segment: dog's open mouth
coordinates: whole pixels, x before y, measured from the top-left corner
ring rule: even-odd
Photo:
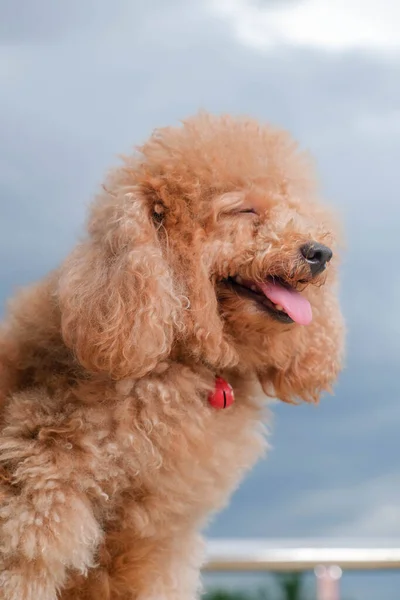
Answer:
[[[239,295],[252,300],[258,304],[261,308],[269,313],[274,319],[283,323],[296,323],[302,325],[307,325],[311,323],[312,319],[312,312],[310,303],[305,297],[280,278],[270,277],[263,283],[248,281],[236,276],[228,279],[227,284]]]

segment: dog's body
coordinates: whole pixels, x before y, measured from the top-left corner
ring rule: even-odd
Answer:
[[[243,474],[263,452],[261,385],[265,393],[290,401],[294,399],[315,400],[335,379],[341,364],[343,327],[335,291],[334,266],[324,242],[335,243],[330,218],[317,204],[303,174],[305,165],[286,136],[248,121],[213,118],[202,115],[179,128],[157,132],[139,154],[112,175],[92,210],[88,237],[56,272],[20,296],[5,326],[0,345],[0,396],[2,400],[2,431],[0,439],[0,598],[6,600],[55,600],[57,592],[62,600],[139,599],[189,600],[196,597],[202,552],[198,533],[208,516],[223,505]],[[219,375],[233,387],[235,403],[226,410],[218,410],[207,401]]]

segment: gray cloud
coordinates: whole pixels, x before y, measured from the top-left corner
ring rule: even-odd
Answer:
[[[299,4],[305,0],[251,0],[250,3],[254,5],[257,5],[261,7],[265,7],[270,8],[285,5]]]
[[[114,4],[95,1],[97,0],[71,0],[66,4],[57,4],[49,0],[38,0],[33,3],[28,0],[22,0],[17,5],[11,0],[0,0],[0,13],[2,17],[0,21],[0,39],[2,43],[20,44],[41,43],[49,41],[58,41],[71,34],[79,34],[82,30],[98,26],[111,18],[121,4],[121,0],[116,0]]]

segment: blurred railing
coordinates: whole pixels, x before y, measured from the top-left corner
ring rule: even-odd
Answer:
[[[207,547],[207,558],[204,570],[210,572],[252,572],[268,571],[273,572],[314,571],[316,580],[316,590],[317,600],[340,600],[340,579],[344,570],[379,570],[400,569],[400,540],[364,540],[360,541],[348,540],[255,540],[233,539],[209,540]]]

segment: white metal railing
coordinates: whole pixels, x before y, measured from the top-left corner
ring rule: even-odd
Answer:
[[[375,570],[400,569],[400,540],[332,540],[256,540],[234,539],[215,539],[209,541],[207,545],[205,571],[211,572],[292,571],[315,571],[317,600],[340,600],[340,581],[343,570]]]

